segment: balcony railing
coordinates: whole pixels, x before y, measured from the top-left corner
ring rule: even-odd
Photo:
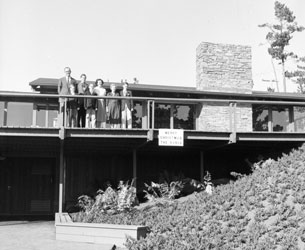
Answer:
[[[125,99],[130,99],[134,101],[133,124],[132,129],[157,129],[161,128],[180,129],[200,131],[217,131],[217,125],[214,129],[211,124],[213,121],[212,117],[218,118],[222,114],[218,114],[217,107],[222,107],[226,109],[222,123],[223,131],[236,133],[237,132],[249,132],[253,131],[272,132],[305,132],[305,101],[274,101],[243,99],[227,99],[203,98],[199,99],[189,98],[170,98],[148,97],[92,96],[76,95],[75,96],[67,95],[62,96],[47,94],[21,93],[0,92],[0,126],[5,127],[47,127],[68,128],[67,115],[67,102],[68,98],[105,99],[116,99],[120,100]],[[247,131],[243,131],[239,126],[242,120],[246,120],[249,122]],[[60,112],[59,100],[62,99],[63,107]],[[203,126],[202,124],[211,119],[209,126]],[[214,112],[203,112],[203,110],[212,111],[214,108]],[[107,128],[109,128],[109,122],[107,122]]]

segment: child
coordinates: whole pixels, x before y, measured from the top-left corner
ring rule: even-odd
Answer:
[[[78,105],[77,98],[68,98],[67,103],[67,112],[68,122],[68,126],[74,128],[72,127],[76,127],[77,119],[77,113]],[[69,87],[69,94],[71,95],[75,95],[75,86],[72,84],[70,84]]]
[[[96,117],[97,103],[97,99],[91,98],[85,98],[84,105],[86,112],[86,128],[95,128],[96,126]],[[93,83],[90,83],[88,86],[87,90],[85,91],[85,95],[97,96],[94,90],[94,86],[95,87]]]

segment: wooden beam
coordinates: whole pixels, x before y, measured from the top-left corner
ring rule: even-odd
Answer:
[[[135,149],[133,149],[133,173],[134,185],[136,189],[137,187],[137,150]]]
[[[200,154],[200,180],[203,184],[204,178],[204,153],[201,149]]]
[[[59,167],[59,213],[61,214],[63,211],[63,209],[65,201],[65,190],[64,186],[65,182],[65,166],[64,149],[64,140],[60,140],[60,150]]]

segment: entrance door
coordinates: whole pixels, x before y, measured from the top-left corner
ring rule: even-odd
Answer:
[[[13,215],[24,214],[53,214],[53,203],[54,185],[53,180],[55,165],[55,160],[48,158],[8,158],[2,162],[0,169],[1,177],[0,191],[1,197],[6,197],[6,199],[1,199],[0,208],[0,213],[3,214]]]

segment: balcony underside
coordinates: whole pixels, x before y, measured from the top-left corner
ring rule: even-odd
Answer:
[[[135,149],[139,151],[178,151],[209,151],[218,148],[227,148],[239,150],[245,148],[252,148],[256,149],[261,148],[296,147],[305,142],[305,133],[261,132],[244,132],[236,134],[236,143],[230,143],[231,133],[227,132],[184,131],[184,147],[170,147],[158,145],[158,130],[154,130],[134,129],[130,130],[124,129],[91,129],[69,128],[64,130],[64,150],[66,154],[95,154],[99,152],[108,153],[112,153],[115,151],[124,153],[128,153]],[[17,127],[0,127],[0,154],[7,156],[31,156],[52,157],[58,156],[60,147],[60,138],[61,130],[57,128],[39,128]]]

